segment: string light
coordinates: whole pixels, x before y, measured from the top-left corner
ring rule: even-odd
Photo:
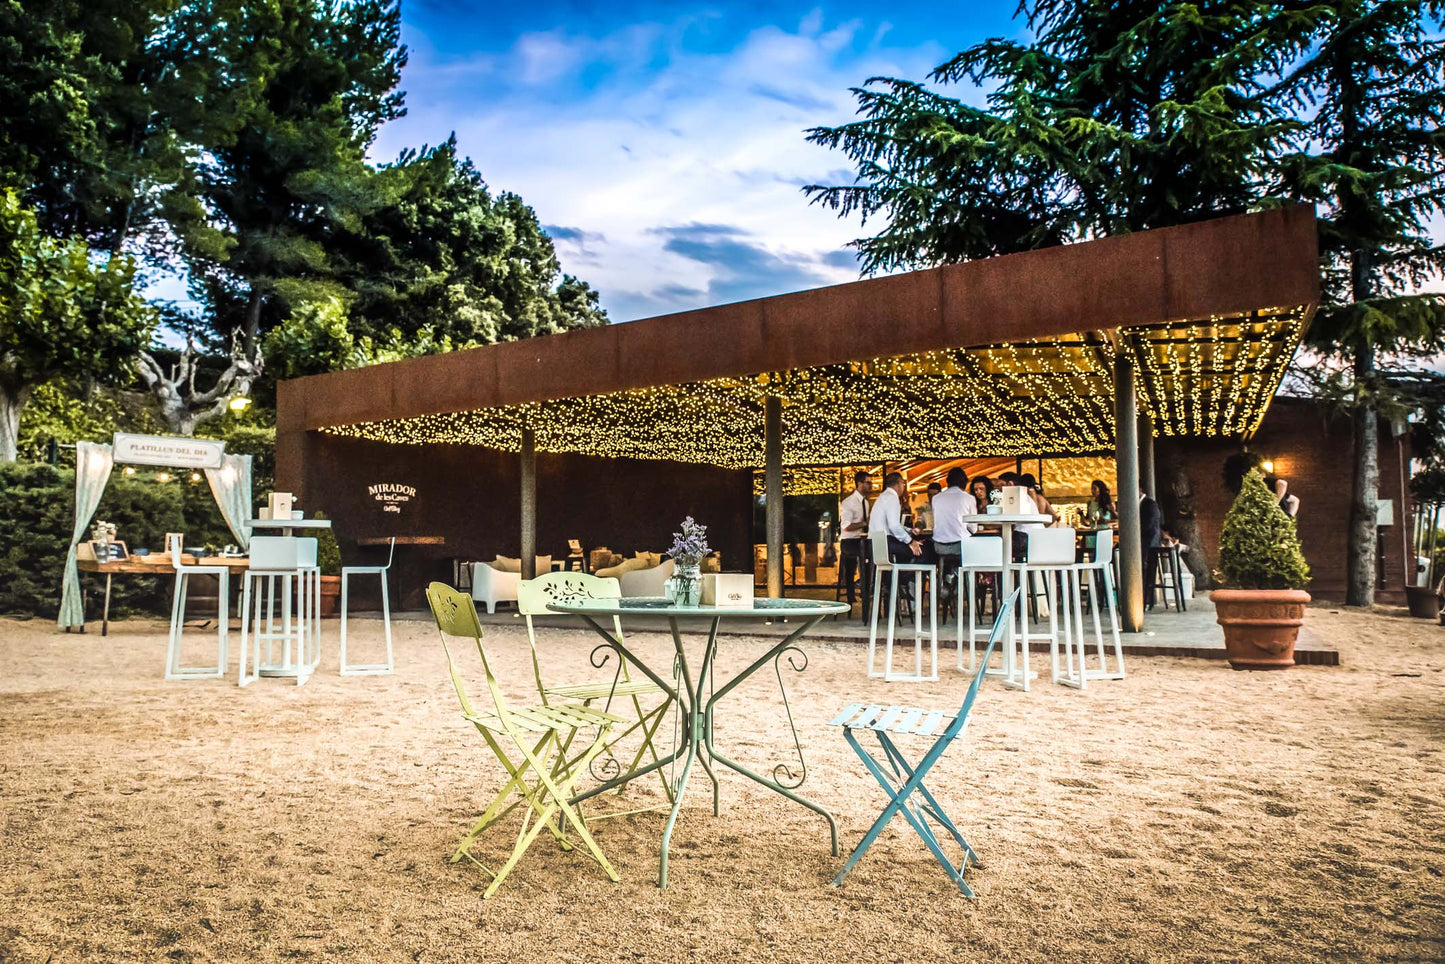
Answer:
[[[831,365],[483,409],[327,427],[329,434],[397,444],[469,444],[517,452],[524,424],[533,428],[537,451],[713,464],[734,469],[758,468],[763,450],[762,411],[767,396],[782,399],[785,465],[863,464],[889,460],[1107,453],[1114,448],[1114,360],[1118,351],[1133,359],[1139,374],[1140,406],[1162,435],[1246,435],[1256,430],[1299,342],[1309,312],[1305,305],[1123,330],[1119,343],[1078,334],[1006,344],[933,351]],[[798,475],[802,489],[823,484]]]

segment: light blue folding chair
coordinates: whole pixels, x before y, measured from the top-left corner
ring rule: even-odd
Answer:
[[[833,885],[839,885],[896,814],[901,811],[947,874],[967,897],[976,896],[964,880],[964,871],[970,859],[979,864],[978,856],[923,781],[950,743],[963,734],[993,650],[1008,627],[1008,621],[1021,596],[1022,588],[1016,589],[998,610],[985,652],[958,713],[950,719],[943,711],[901,706],[855,703],[849,705],[828,724],[843,727],[845,738],[888,795],[890,801],[835,877]],[[916,766],[911,766],[888,734],[932,736],[942,727],[943,731]],[[956,869],[945,853],[929,821],[930,817],[945,829],[963,851],[963,859]],[[859,743],[856,731],[873,731],[885,757],[880,761]]]

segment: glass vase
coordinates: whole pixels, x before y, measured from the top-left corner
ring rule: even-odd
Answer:
[[[686,563],[676,561],[672,581],[672,597],[674,604],[680,606],[695,607],[699,605],[701,593],[701,582],[700,565],[698,562]]]

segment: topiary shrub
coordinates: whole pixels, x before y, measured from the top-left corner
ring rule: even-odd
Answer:
[[[1227,588],[1253,590],[1303,589],[1310,577],[1309,567],[1301,551],[1295,520],[1280,509],[1278,501],[1265,485],[1259,471],[1251,470],[1243,476],[1240,490],[1224,520],[1219,551],[1222,581]]]

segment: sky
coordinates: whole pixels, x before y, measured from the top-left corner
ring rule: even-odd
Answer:
[[[377,163],[392,159],[405,147],[439,143],[453,133],[494,191],[514,191],[533,207],[555,243],[564,270],[592,283],[614,322],[853,280],[859,271],[848,242],[868,230],[808,203],[803,184],[851,182],[851,168],[842,154],[805,141],[806,128],[849,121],[857,107],[848,89],[878,74],[919,80],[953,53],[988,36],[1022,36],[1023,24],[1012,19],[1016,0],[946,3],[808,3],[719,0],[715,3],[557,0],[503,4],[458,0],[403,0],[403,38],[411,57],[402,77],[408,115],[383,127],[371,154]]]

